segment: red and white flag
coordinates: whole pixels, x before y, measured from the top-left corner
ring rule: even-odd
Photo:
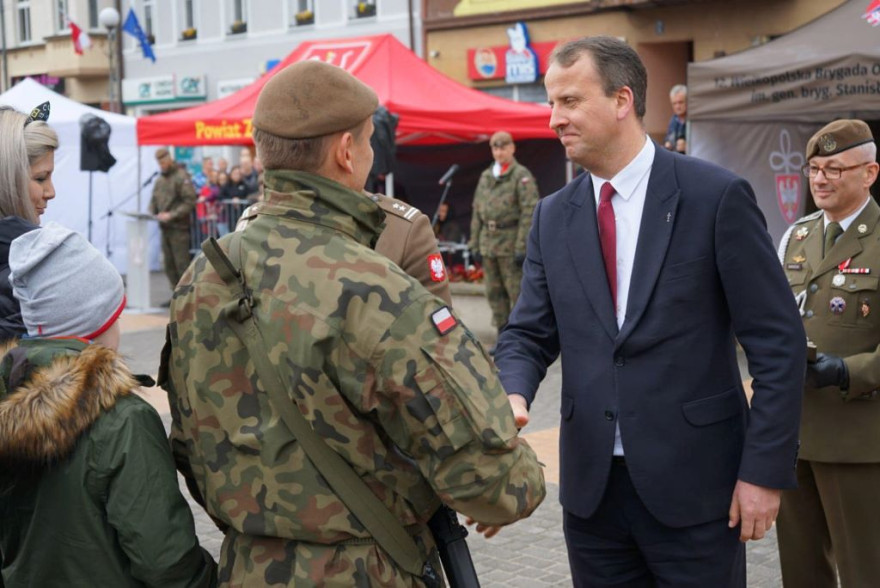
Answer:
[[[862,16],[870,25],[875,27],[880,25],[880,0],[873,0],[866,9]]]
[[[68,20],[71,31],[71,36],[74,46],[75,54],[82,55],[84,50],[91,47],[91,40],[88,34],[72,21]]]

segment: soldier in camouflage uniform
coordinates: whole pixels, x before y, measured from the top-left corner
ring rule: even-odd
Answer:
[[[510,134],[501,130],[492,136],[490,142],[495,163],[482,173],[474,196],[469,248],[482,256],[485,279],[486,294],[493,316],[493,324],[500,329],[507,323],[508,317],[518,297],[522,278],[522,267],[526,252],[526,243],[534,209],[539,197],[538,187],[532,173],[514,159],[515,145]]]
[[[376,94],[343,70],[318,61],[295,63],[274,76],[261,91],[254,114],[254,139],[265,166],[265,199],[256,215],[239,234],[239,246],[227,255],[241,268],[255,299],[254,314],[269,354],[299,411],[332,449],[339,453],[413,536],[427,560],[435,544],[425,524],[438,500],[485,525],[509,524],[531,513],[545,496],[543,476],[532,449],[517,434],[511,410],[492,365],[476,338],[441,302],[372,247],[383,227],[384,212],[361,192],[373,159],[369,141]],[[172,442],[180,468],[211,516],[227,529],[221,555],[221,583],[237,586],[425,586],[421,578],[408,574],[391,559],[328,486],[280,420],[257,378],[246,348],[218,317],[231,292],[202,254],[188,269],[173,297],[169,338],[160,372],[172,406]],[[231,235],[219,242],[228,251]]]
[[[196,198],[195,190],[186,173],[178,168],[167,149],[161,148],[155,152],[162,173],[155,184],[148,210],[156,216],[160,224],[162,239],[162,248],[165,271],[172,288],[176,286],[190,262],[190,236],[191,214],[195,206]]]

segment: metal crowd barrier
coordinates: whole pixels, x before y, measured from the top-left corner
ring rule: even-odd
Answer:
[[[253,202],[249,200],[231,199],[232,200],[198,201],[192,213],[191,224],[191,235],[190,252],[194,255],[200,251],[202,242],[210,237],[219,238],[232,231],[243,212]]]

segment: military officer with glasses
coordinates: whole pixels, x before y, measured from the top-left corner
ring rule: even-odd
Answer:
[[[878,176],[877,149],[869,126],[861,120],[837,120],[820,129],[807,143],[805,172],[818,211],[795,222],[782,238],[779,253],[790,285],[798,302],[808,338],[816,345],[816,357],[808,362],[801,425],[801,446],[797,463],[798,489],[783,491],[778,521],[778,536],[783,582],[786,587],[836,588],[839,574],[841,588],[880,586],[880,387],[880,208],[868,192]]]

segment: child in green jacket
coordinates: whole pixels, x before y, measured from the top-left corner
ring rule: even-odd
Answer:
[[[6,588],[21,586],[134,586],[191,587],[216,585],[216,564],[198,543],[191,511],[179,490],[171,453],[160,417],[152,407],[133,393],[139,385],[117,352],[120,335],[118,319],[125,305],[123,283],[116,269],[79,234],[52,223],[14,239],[9,251],[10,279],[29,336],[0,349],[0,569]]]

